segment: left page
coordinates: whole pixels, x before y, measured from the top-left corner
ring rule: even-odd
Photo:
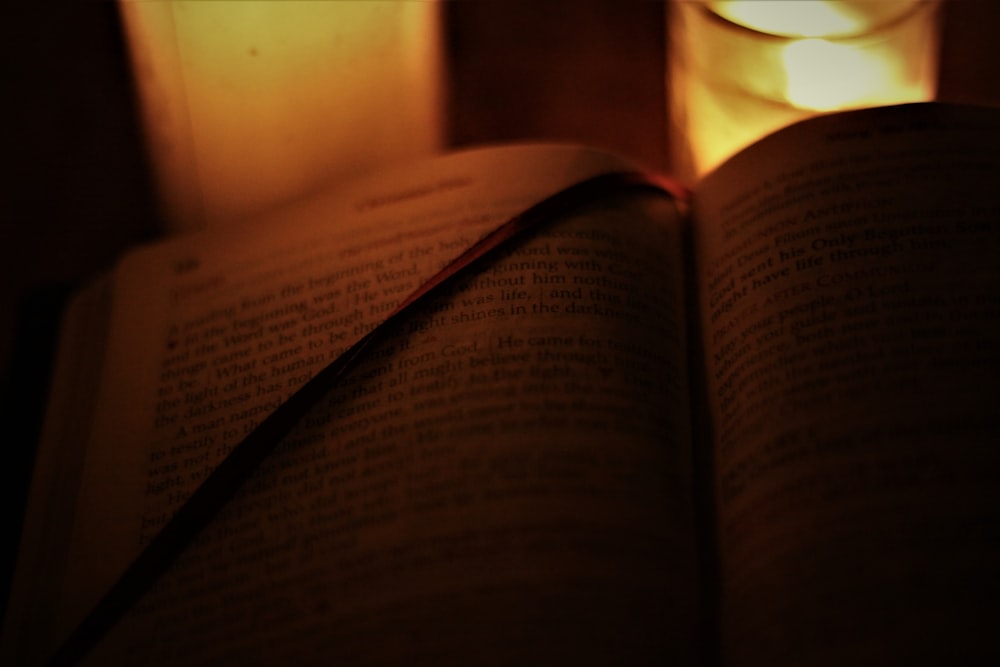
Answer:
[[[691,656],[694,650],[695,590],[679,215],[659,197],[639,198],[600,206],[521,245],[445,295],[379,350],[291,437],[177,566],[100,648],[94,663],[183,664],[241,659],[390,664],[449,659],[486,663],[619,653]],[[300,205],[258,225],[189,237],[136,252],[117,271],[108,347],[72,531],[51,615],[23,621],[34,632],[21,655],[39,658],[69,632],[192,490],[255,423],[379,321],[434,272],[508,217],[571,183],[627,165],[602,154],[571,148],[542,147],[474,152],[400,172]]]

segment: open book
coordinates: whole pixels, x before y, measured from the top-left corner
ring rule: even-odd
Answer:
[[[645,190],[598,198],[524,236],[431,300],[362,360],[295,428],[176,562],[87,656],[92,664],[585,664],[758,665],[959,664],[996,655],[1000,599],[1000,112],[930,104],[833,114],[788,127],[735,156],[681,199]],[[568,146],[521,146],[470,151],[403,168],[291,206],[250,224],[171,239],[131,252],[110,276],[82,291],[68,309],[3,638],[3,664],[37,664],[54,650],[206,476],[258,422],[447,263],[504,220],[551,194],[593,175],[635,168],[609,154]]]

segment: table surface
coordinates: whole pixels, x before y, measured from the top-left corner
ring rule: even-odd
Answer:
[[[1,22],[5,84],[4,119],[5,143],[4,211],[0,231],[0,380],[15,361],[34,363],[14,341],[20,305],[50,286],[78,284],[109,265],[126,247],[157,234],[153,200],[135,118],[125,50],[113,2],[58,4],[23,1],[7,4]],[[595,144],[630,155],[654,168],[668,168],[665,114],[665,12],[663,2],[606,0],[481,0],[445,3],[449,70],[448,141],[451,146],[521,139],[567,140]],[[995,0],[944,2],[940,99],[1000,104],[1000,5]],[[20,485],[4,484],[7,513],[0,521],[17,521]],[[22,459],[6,466],[11,475],[30,467],[30,452],[13,452]],[[18,386],[3,397],[9,413],[22,388]]]

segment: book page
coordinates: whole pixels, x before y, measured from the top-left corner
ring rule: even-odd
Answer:
[[[674,207],[658,196],[609,204],[548,229],[472,275],[404,326],[302,423],[173,569],[95,654],[94,663],[196,664],[205,662],[391,664],[421,662],[507,662],[520,652],[540,658],[574,652],[688,653],[694,649],[694,566],[679,226]],[[540,148],[473,153],[342,192],[231,235],[211,232],[143,250],[126,259],[117,276],[111,339],[57,616],[52,637],[65,635],[212,467],[277,404],[374,326],[419,284],[487,232],[531,203],[589,175],[624,166],[605,156],[573,149]]]
[[[1000,188],[1000,116],[995,111],[935,105],[915,105],[833,115],[790,128],[737,156],[699,186],[695,201],[697,254],[706,375],[713,424],[724,652],[728,664],[983,664],[992,650],[998,616],[996,564],[1000,562],[997,379],[1000,375]]]

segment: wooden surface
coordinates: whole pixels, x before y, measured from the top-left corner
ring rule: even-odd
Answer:
[[[17,360],[43,391],[45,374],[37,359],[44,359],[45,344],[40,332],[30,332],[13,350],[17,324],[40,320],[18,317],[19,304],[46,306],[47,300],[36,298],[49,286],[78,284],[108,267],[125,248],[156,233],[156,217],[133,109],[128,68],[114,4],[108,1],[59,4],[18,0],[6,4],[0,19],[4,81],[3,126],[5,164],[0,245],[0,380]],[[657,168],[667,168],[664,73],[664,4],[650,0],[481,0],[446,3],[450,87],[448,132],[451,145],[530,139],[580,141],[619,151]],[[1000,104],[1000,4],[992,0],[946,1],[940,98]],[[21,500],[31,461],[31,429],[5,438],[1,531],[16,533]],[[29,387],[18,385],[4,395],[5,417],[22,416],[32,402]]]

